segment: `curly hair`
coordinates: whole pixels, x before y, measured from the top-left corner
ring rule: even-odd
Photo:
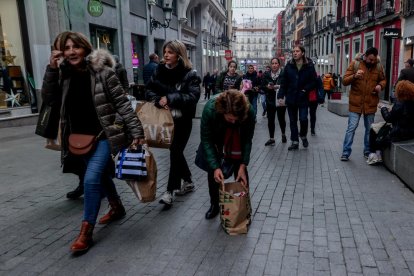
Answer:
[[[238,118],[239,121],[242,122],[247,119],[250,105],[245,95],[234,89],[230,89],[225,91],[218,96],[215,103],[215,108],[217,113],[222,114],[230,114]]]
[[[411,82],[407,80],[401,80],[403,81],[399,81],[396,86],[395,95],[398,101],[413,101],[414,99],[414,83]]]

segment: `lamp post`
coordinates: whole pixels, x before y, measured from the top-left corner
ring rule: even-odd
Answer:
[[[164,23],[161,23],[151,16],[150,17],[150,32],[152,33],[153,30],[160,28],[169,28],[169,24],[172,18],[172,4],[173,0],[164,0],[162,9],[163,9],[165,20],[164,18]],[[151,7],[156,5],[156,1],[154,0],[148,0],[148,5]]]

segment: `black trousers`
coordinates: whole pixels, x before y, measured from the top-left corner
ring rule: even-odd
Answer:
[[[318,102],[309,102],[309,108],[310,122],[311,130],[313,130],[315,129],[316,121],[316,111],[318,106]]]
[[[276,107],[273,105],[267,104],[267,113],[268,123],[269,137],[273,139],[274,138],[275,128],[275,116],[277,113],[277,117],[278,121],[282,134],[285,134],[286,126],[285,113],[286,115],[286,106],[282,106]]]
[[[210,201],[211,205],[219,205],[219,191],[221,187],[221,183],[217,183],[214,178],[214,171],[209,171],[208,174],[208,183],[209,189]],[[235,161],[234,166],[234,178],[236,178],[240,167],[240,163]],[[249,182],[248,173],[246,168],[245,173],[246,173],[248,184]]]
[[[211,90],[213,89],[210,88],[205,88],[204,100],[205,99],[210,99]]]
[[[181,188],[181,178],[185,181],[191,182],[191,173],[187,162],[184,156],[184,150],[188,142],[191,133],[192,127],[192,118],[183,117],[178,119],[174,119],[174,134],[173,141],[170,148],[170,167],[168,183],[167,190],[171,192]]]

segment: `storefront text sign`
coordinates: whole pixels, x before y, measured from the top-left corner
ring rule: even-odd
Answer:
[[[103,11],[103,6],[100,0],[89,0],[88,3],[88,12],[91,16],[96,17],[98,17],[102,15]]]
[[[397,28],[384,28],[384,33],[383,37],[389,39],[399,39],[401,36],[401,29]]]

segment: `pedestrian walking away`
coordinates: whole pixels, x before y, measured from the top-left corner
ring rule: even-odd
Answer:
[[[121,64],[119,60],[119,56],[115,55],[113,55],[113,57],[116,63],[115,67],[115,71],[116,75],[118,78],[125,93],[128,93],[129,87],[129,83],[127,75],[127,72],[124,66]]]
[[[80,233],[71,246],[71,252],[86,252],[92,244],[92,235],[100,207],[102,196],[107,196],[111,209],[99,222],[107,223],[125,216],[125,210],[119,197],[112,179],[114,167],[111,156],[113,154],[117,154],[120,149],[131,144],[144,143],[144,133],[141,124],[132,108],[114,71],[115,62],[111,54],[105,50],[93,51],[91,44],[83,34],[74,32],[67,32],[60,37],[60,50],[52,51],[49,64],[47,68],[42,88],[43,101],[47,103],[56,102],[61,102],[62,156],[63,172],[81,173],[84,169],[84,213]],[[76,135],[87,135],[95,137],[96,145],[88,152],[82,155],[76,155],[74,150],[70,150],[70,140]],[[62,55],[65,60],[61,65],[59,72],[58,61]],[[118,120],[123,122],[129,134],[123,128],[119,128]],[[103,185],[104,180],[111,184]]]
[[[369,132],[374,119],[379,101],[379,94],[384,87],[385,87],[386,81],[383,68],[378,63],[378,49],[371,47],[365,51],[362,61],[355,60],[351,62],[344,76],[342,82],[344,86],[352,85],[349,94],[349,111],[348,124],[344,139],[342,154],[340,159],[343,161],[348,161],[352,151],[352,147],[355,131],[358,126],[360,118],[363,114],[365,130],[364,137],[364,145],[363,154],[365,158],[368,158],[370,152],[369,141]]]
[[[265,144],[265,146],[271,146],[275,145],[275,141],[274,137],[275,131],[275,116],[277,113],[277,117],[281,131],[282,137],[282,142],[286,144],[287,140],[285,133],[286,127],[286,122],[285,118],[286,110],[285,101],[277,101],[276,98],[278,91],[280,87],[280,78],[282,71],[280,59],[275,57],[271,59],[271,70],[264,73],[262,80],[261,88],[265,93],[267,113],[268,123],[269,136],[269,140]]]
[[[153,53],[149,55],[149,57],[150,61],[144,66],[143,71],[143,76],[144,84],[147,84],[151,77],[155,71],[157,67],[159,62],[159,58],[157,54]]]
[[[213,87],[215,83],[213,77],[209,74],[211,73],[207,72],[203,79],[202,85],[204,88],[205,92],[204,96],[204,100],[209,99],[210,99],[210,95]]]
[[[320,76],[318,74],[317,77],[317,82],[316,95],[317,93],[316,99],[314,99],[309,101],[309,113],[310,121],[311,135],[314,136],[316,135],[316,130],[315,132],[316,124],[316,114],[318,106],[318,105],[323,103],[325,99],[325,95],[324,93],[322,81]]]
[[[294,47],[292,54],[293,56],[292,60],[287,63],[281,75],[281,80],[280,89],[277,96],[279,102],[282,103],[285,96],[290,123],[291,139],[291,144],[288,148],[288,150],[297,150],[299,147],[299,135],[300,137],[304,148],[307,148],[309,144],[307,137],[308,125],[308,120],[309,92],[317,87],[316,73],[313,62],[305,56],[305,47],[298,45]],[[297,122],[299,117],[300,131],[299,133]]]
[[[323,96],[324,100],[323,102],[325,102],[326,95],[328,95],[328,100],[332,99],[331,98],[331,96],[334,90],[335,86],[334,80],[331,74],[332,73],[328,73],[323,76],[323,81],[324,98]]]
[[[194,185],[192,179],[192,175],[184,155],[184,150],[190,137],[192,126],[192,120],[195,116],[196,106],[200,96],[200,88],[201,80],[196,71],[192,69],[192,65],[187,54],[185,45],[180,40],[172,40],[165,43],[163,47],[163,59],[158,66],[155,72],[147,84],[146,99],[154,102],[156,107],[161,108],[169,109],[173,115],[174,123],[174,136],[173,141],[170,147],[170,168],[168,180],[167,190],[160,199],[160,203],[164,204],[168,207],[172,206],[174,198],[174,190],[176,195],[183,195],[194,190]]]
[[[202,114],[200,131],[202,150],[204,150],[204,155],[209,168],[208,175],[208,181],[211,206],[205,215],[206,219],[211,219],[218,215],[219,211],[219,188],[224,179],[222,168],[223,158],[227,165],[233,168],[234,176],[236,180],[241,182],[247,187],[249,183],[247,169],[249,163],[255,124],[255,120],[253,107],[249,104],[246,97],[237,90],[230,90],[224,92],[217,97],[209,100],[205,106]]]

